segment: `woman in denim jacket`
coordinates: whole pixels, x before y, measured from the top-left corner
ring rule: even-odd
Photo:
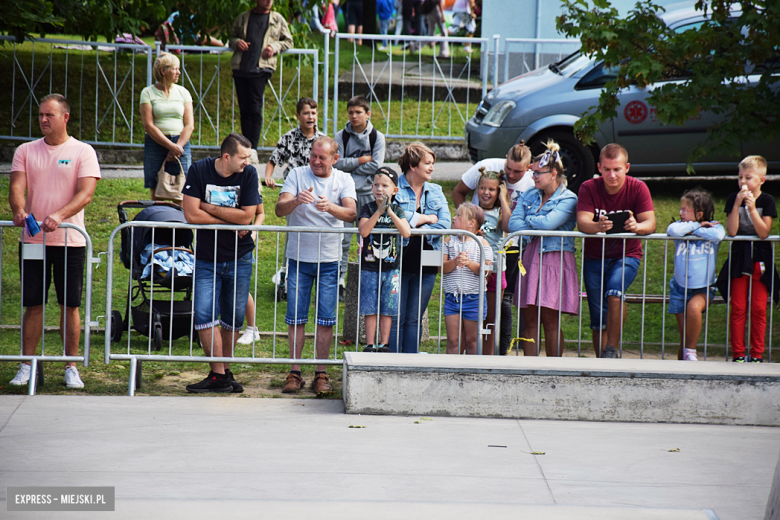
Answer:
[[[422,332],[422,316],[429,302],[435,283],[438,267],[434,266],[422,266],[428,251],[441,251],[441,235],[415,235],[405,240],[401,256],[401,272],[399,316],[394,317],[388,346],[392,352],[417,353]],[[447,201],[439,185],[430,183],[435,161],[435,154],[426,146],[417,141],[407,146],[399,162],[403,174],[399,179],[399,190],[395,197],[395,202],[403,208],[412,229],[449,229],[451,225],[451,217]]]
[[[523,254],[523,261],[528,273],[520,279],[520,291],[515,293],[524,318],[526,337],[533,339],[536,343],[524,342],[524,355],[538,355],[539,333],[539,321],[544,328],[546,356],[562,356],[564,348],[564,338],[559,326],[560,313],[577,315],[579,309],[578,280],[573,237],[532,237],[525,237],[522,243],[527,246]],[[526,190],[518,202],[509,221],[509,232],[531,230],[572,231],[576,223],[577,196],[566,188],[566,181],[557,143],[548,140],[546,153],[534,158],[532,166],[535,189]]]

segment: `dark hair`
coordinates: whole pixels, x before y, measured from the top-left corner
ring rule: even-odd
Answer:
[[[695,219],[697,213],[702,212],[702,219],[696,222],[708,222],[713,220],[714,216],[714,204],[710,195],[707,191],[699,187],[695,188],[687,191],[682,195],[681,200],[686,200],[690,202],[693,208]]]
[[[62,113],[70,113],[70,108],[69,104],[67,100],[63,95],[56,93],[52,93],[42,98],[39,106],[49,101],[55,101],[59,103],[62,111]]]
[[[347,104],[347,109],[354,107],[359,107],[363,108],[366,113],[370,112],[370,105],[367,99],[364,96],[361,95],[350,98]]]
[[[252,144],[247,138],[240,134],[236,133],[230,133],[223,141],[220,148],[220,155],[229,154],[227,155],[233,156],[238,153],[238,146],[243,146],[241,147],[252,149]]]
[[[307,97],[301,97],[298,101],[296,105],[296,114],[300,114],[304,106],[308,105],[311,109],[318,109],[318,104],[314,99]]]
[[[420,162],[424,160],[427,155],[431,156],[435,162],[435,154],[431,149],[421,142],[413,142],[406,146],[403,154],[398,163],[401,169],[404,174],[414,167],[418,166]]]
[[[607,145],[601,150],[599,158],[600,163],[604,158],[611,159],[617,159],[621,155],[625,158],[625,162],[628,163],[629,159],[627,150],[621,145],[616,143],[612,143]]]

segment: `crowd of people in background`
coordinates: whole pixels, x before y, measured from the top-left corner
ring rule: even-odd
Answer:
[[[317,129],[317,101],[304,96],[296,104],[297,127],[282,135],[262,173],[253,166],[262,126],[263,95],[279,54],[293,45],[286,19],[272,10],[273,0],[257,0],[257,6],[236,18],[231,34],[233,78],[240,111],[241,134],[232,133],[223,140],[219,157],[192,162],[193,99],[178,83],[181,64],[175,55],[163,52],[153,63],[154,84],[141,91],[140,110],[144,128],[144,187],[153,199],[178,199],[189,224],[263,225],[265,215],[261,185],[275,187],[274,168],[284,166],[281,193],[273,211],[294,227],[312,228],[311,232],[288,232],[285,241],[285,265],[273,278],[285,300],[290,358],[302,357],[313,290],[315,294],[316,359],[329,357],[339,301],[343,301],[353,234],[358,242],[359,314],[365,317],[366,337],[363,352],[420,353],[424,315],[441,274],[447,354],[478,354],[478,338],[484,333],[482,354],[508,354],[515,333],[511,305],[520,308],[521,348],[526,356],[540,355],[542,330],[546,357],[560,357],[566,348],[560,317],[581,312],[575,237],[558,233],[576,230],[590,237],[582,239],[582,270],[595,355],[600,358],[618,358],[627,314],[626,293],[636,276],[644,253],[639,238],[606,238],[611,232],[643,236],[656,232],[655,210],[647,184],[631,176],[628,150],[616,143],[601,148],[597,176],[582,183],[577,194],[569,190],[559,145],[551,139],[536,156],[521,140],[502,157],[483,160],[466,170],[451,195],[456,209],[453,219],[446,194],[434,180],[436,153],[420,141],[407,144],[396,166],[385,163],[386,137],[371,124],[371,104],[360,95],[347,101],[348,122],[332,139]],[[716,273],[719,244],[726,235],[767,237],[777,213],[774,197],[762,191],[768,164],[761,156],[749,156],[739,163],[738,190],[727,198],[725,226],[716,220],[712,197],[701,188],[682,195],[678,220],[668,225],[667,234],[675,239],[674,274],[669,286],[669,313],[674,314],[680,333],[679,359],[694,361],[704,313],[718,290],[731,305],[730,340],[734,362],[763,362],[767,299],[780,299],[780,282],[769,243],[736,241],[720,273]],[[65,267],[71,280],[82,280],[84,265],[83,244],[75,233],[66,241],[59,226],[63,221],[83,226],[83,214],[100,176],[94,149],[67,135],[69,105],[64,97],[54,93],[41,100],[39,120],[44,138],[19,146],[13,159],[9,197],[15,225],[28,229],[19,250],[25,273],[23,353],[33,356],[41,333],[43,279],[29,274],[53,269],[67,355],[77,355],[80,324],[81,285],[62,281]],[[235,345],[248,345],[260,339],[250,287],[256,239],[253,233],[222,230],[198,234],[193,305],[194,326],[207,357],[231,357]],[[393,12],[407,34],[445,33],[443,0],[377,0],[381,34],[387,34]],[[189,392],[243,392],[226,362],[214,362],[205,380],[186,386]],[[323,17],[343,8],[350,33],[361,34],[362,0],[323,3]],[[454,0],[454,24],[473,35],[477,6],[474,0]],[[311,389],[319,395],[332,391],[325,365],[317,365]],[[305,385],[299,365],[292,365],[282,392],[299,392]],[[180,179],[180,197],[161,197],[160,183],[169,177]],[[69,388],[84,387],[74,363],[67,362],[65,380]],[[33,212],[43,217],[46,245],[31,230]],[[12,385],[29,383],[30,363],[22,363]],[[56,161],[60,189],[52,189],[51,169]],[[527,233],[505,244],[507,233]],[[497,300],[502,305],[501,321],[496,324]],[[339,232],[357,225],[358,234]],[[749,346],[744,339],[749,321]],[[52,278],[45,275],[46,292]]]

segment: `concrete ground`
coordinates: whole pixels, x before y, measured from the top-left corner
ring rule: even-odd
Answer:
[[[167,518],[246,517],[395,518],[664,518],[714,518],[740,520],[763,518],[780,446],[780,432],[777,428],[659,424],[606,423],[440,417],[344,415],[341,401],[305,399],[289,400],[206,397],[135,397],[7,396],[0,400],[0,486],[115,486],[116,512],[100,514],[99,518]],[[3,518],[86,518],[88,513],[7,512],[2,504]]]

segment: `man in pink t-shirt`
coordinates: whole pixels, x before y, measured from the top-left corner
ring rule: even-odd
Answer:
[[[594,349],[597,357],[612,358],[620,357],[618,350],[621,338],[621,333],[626,317],[625,292],[636,276],[643,252],[640,239],[591,239],[584,239],[583,278],[587,293]],[[644,182],[627,176],[630,167],[627,150],[618,144],[609,144],[602,149],[598,166],[601,177],[583,182],[578,194],[577,215],[577,227],[580,232],[588,234],[606,233],[613,228],[613,222],[608,215],[627,211],[629,216],[620,232],[646,235],[655,232],[656,223],[653,205],[649,190]]]
[[[59,228],[61,223],[69,223],[84,228],[84,207],[91,201],[100,172],[97,156],[92,147],[69,136],[67,130],[70,109],[66,99],[58,94],[50,94],[42,99],[39,108],[39,124],[44,138],[18,146],[13,159],[9,193],[9,201],[15,226],[24,227],[19,250],[20,263],[24,257],[22,269],[22,299],[25,310],[22,322],[23,356],[35,355],[42,331],[43,306],[48,300],[48,291],[53,277],[61,314],[61,335],[65,341],[65,356],[77,356],[80,339],[81,325],[79,310],[83,286],[86,240],[82,234],[71,229]],[[68,388],[83,388],[84,386],[74,362],[66,362],[65,383]],[[31,367],[29,362],[21,364],[18,372],[11,385],[19,386],[29,383]],[[33,236],[24,224],[29,214],[40,220],[40,231]]]

